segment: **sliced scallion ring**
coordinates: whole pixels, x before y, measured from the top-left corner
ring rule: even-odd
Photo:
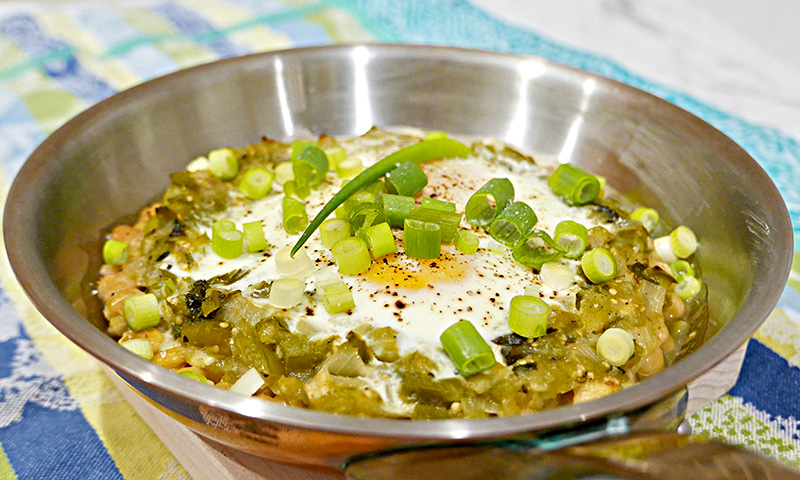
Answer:
[[[323,245],[328,248],[332,248],[335,243],[350,236],[351,230],[349,222],[343,219],[337,218],[330,218],[324,221],[319,229]]]
[[[179,375],[181,375],[196,381],[203,383],[208,383],[209,381],[201,374],[192,370],[186,370],[179,373]]]
[[[489,232],[492,238],[508,247],[513,248],[521,242],[523,238],[529,234],[537,222],[538,218],[532,208],[525,203],[520,201],[513,201],[497,215],[490,225]]]
[[[247,249],[249,253],[253,253],[265,250],[269,247],[265,237],[263,227],[260,221],[255,221],[253,222],[249,222],[242,225],[244,235],[247,245]]]
[[[230,180],[236,177],[239,169],[238,158],[233,150],[229,148],[224,148],[220,149],[214,150],[208,154],[209,166],[212,173],[223,180]]]
[[[388,219],[380,205],[376,203],[362,203],[353,207],[349,213],[349,221],[352,232],[358,232],[371,226],[382,223],[386,223]]]
[[[596,177],[571,164],[561,164],[548,179],[547,182],[553,192],[562,197],[569,203],[575,205],[583,205],[594,201],[598,196],[600,192],[600,183]]]
[[[509,326],[513,332],[527,338],[535,338],[545,335],[547,328],[547,324],[552,307],[537,296],[519,295],[512,298],[509,309]]]
[[[308,218],[304,203],[290,196],[284,196],[282,202],[282,212],[283,226],[285,231],[290,234],[297,234],[303,231],[306,227],[308,223]]]
[[[404,220],[410,216],[411,208],[415,206],[414,198],[390,194],[389,193],[381,195],[382,204],[390,226],[396,228],[402,228],[404,224]]]
[[[479,245],[479,238],[474,232],[467,230],[458,230],[454,236],[454,244],[461,253],[468,254],[473,254],[477,252]]]
[[[493,178],[474,193],[469,199],[465,207],[465,214],[468,222],[476,226],[483,227],[488,227],[496,217],[514,198],[514,188],[509,179],[505,178]]]
[[[317,292],[326,311],[331,314],[346,312],[355,308],[354,300],[351,292],[345,281],[337,277],[322,280],[317,282]]]
[[[347,154],[345,150],[340,146],[333,146],[323,150],[328,158],[329,162],[329,167],[334,169],[340,164],[347,159]]]
[[[541,269],[542,265],[560,258],[563,254],[563,250],[556,243],[549,234],[542,230],[534,230],[522,240],[512,251],[512,257],[520,263],[526,266],[537,270]]]
[[[603,283],[615,278],[617,274],[617,263],[610,251],[602,247],[598,247],[584,253],[581,259],[581,267],[588,280],[595,284]]]
[[[564,256],[573,259],[580,257],[587,247],[588,241],[588,231],[586,227],[581,224],[571,220],[566,220],[561,222],[556,226],[554,240],[564,251]]]
[[[227,259],[234,259],[239,257],[242,253],[244,241],[244,236],[243,232],[236,230],[234,223],[228,220],[219,220],[214,223],[212,229],[212,241],[211,243],[212,251],[221,257]]]
[[[453,202],[427,197],[421,199],[420,207],[427,208],[451,212],[455,212],[457,205]]]
[[[540,276],[543,283],[554,290],[563,290],[569,288],[573,283],[575,273],[570,267],[562,263],[556,262],[549,262],[544,264],[543,264],[540,270]]]
[[[670,246],[674,254],[679,258],[687,258],[693,254],[696,250],[698,245],[697,239],[693,231],[689,228],[683,225],[681,225],[674,229],[669,236],[670,242]]]
[[[455,323],[446,329],[440,336],[440,340],[445,351],[455,363],[462,376],[467,377],[492,368],[496,362],[493,351],[470,321],[463,320]]]
[[[436,209],[419,206],[413,206],[410,210],[409,219],[438,224],[441,228],[441,243],[450,243],[457,230],[462,218],[462,214],[457,212],[440,209]]]
[[[275,180],[278,184],[283,185],[287,182],[294,179],[293,167],[291,162],[284,162],[278,163],[275,167]]]
[[[135,295],[127,297],[123,300],[123,315],[126,322],[130,329],[134,332],[158,326],[161,318],[158,301],[155,295],[151,293],[140,295]]]
[[[689,262],[685,260],[676,260],[669,265],[678,283],[687,277],[695,277],[695,272],[693,268]]]
[[[312,188],[321,184],[329,168],[329,164],[328,159],[323,150],[315,145],[309,145],[304,148],[292,162],[294,178],[299,185],[303,179]]]
[[[442,230],[441,226],[435,223],[411,219],[405,219],[404,226],[404,246],[405,252],[408,257],[420,259],[432,259],[439,258],[441,251],[441,246]]]
[[[277,308],[286,309],[292,308],[300,304],[302,300],[305,287],[305,282],[296,278],[287,277],[274,280],[271,286],[268,300],[271,305]]]
[[[336,173],[339,178],[351,178],[356,176],[360,174],[364,170],[363,163],[361,159],[356,157],[351,157],[342,161],[336,165]]]
[[[406,161],[401,163],[395,168],[386,173],[385,180],[386,189],[388,193],[411,197],[415,196],[418,193],[428,184],[428,179],[425,173],[419,165],[412,161]]]
[[[597,354],[604,360],[610,364],[617,367],[623,365],[630,359],[634,352],[634,341],[632,336],[628,331],[618,328],[609,328],[603,332],[597,341],[596,348]]]
[[[700,280],[693,276],[689,276],[682,279],[674,288],[675,293],[683,300],[685,301],[690,299],[699,293],[701,289],[701,284]]]
[[[286,196],[295,196],[301,199],[305,199],[309,197],[311,192],[311,188],[306,179],[300,181],[293,179],[286,181],[283,185],[284,192]]]
[[[338,271],[345,275],[357,275],[367,270],[371,264],[371,258],[366,241],[358,237],[348,237],[336,243],[332,248],[332,253],[338,266]]]
[[[389,225],[385,222],[372,225],[366,228],[363,235],[367,242],[370,251],[373,258],[378,258],[393,253],[397,251],[393,234]]]
[[[152,344],[148,339],[142,338],[138,338],[120,342],[120,345],[129,351],[147,360],[151,360],[154,356]]]
[[[639,207],[634,210],[631,215],[631,219],[641,222],[644,227],[650,232],[654,230],[660,222],[660,218],[659,214],[655,209],[643,207]]]
[[[240,184],[240,190],[249,198],[255,200],[263,198],[272,191],[272,185],[275,180],[275,175],[264,167],[255,167],[247,170],[242,176]]]
[[[103,255],[104,263],[111,265],[124,265],[128,260],[130,252],[130,248],[127,242],[118,241],[113,239],[109,239],[104,243],[103,250]]]

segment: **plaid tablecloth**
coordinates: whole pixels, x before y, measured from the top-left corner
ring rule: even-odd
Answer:
[[[399,42],[445,44],[535,55],[609,76],[656,94],[700,116],[733,138],[753,155],[776,182],[790,208],[796,237],[800,226],[800,146],[797,141],[775,129],[757,125],[633,73],[610,60],[563,46],[531,31],[504,24],[463,0],[177,0],[170,1],[50,3],[46,2],[0,3],[0,193],[4,198],[14,176],[28,155],[47,135],[71,117],[100,100],[143,81],[185,67],[241,54],[299,46],[352,42]],[[83,478],[166,479],[189,478],[185,470],[111,385],[94,360],[60,335],[29,305],[2,254],[0,270],[0,479]],[[800,258],[797,254],[792,279],[772,316],[749,344],[741,376],[734,389],[691,418],[694,431],[751,448],[800,469]]]

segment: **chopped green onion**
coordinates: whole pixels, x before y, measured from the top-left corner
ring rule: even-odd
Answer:
[[[208,155],[209,164],[211,172],[218,177],[224,180],[230,180],[236,177],[239,168],[238,159],[234,151],[229,148],[223,148],[221,149],[213,150]]]
[[[675,293],[683,300],[688,300],[698,294],[701,288],[701,284],[700,280],[693,276],[689,276],[682,279],[674,288]]]
[[[277,308],[286,309],[293,308],[301,303],[305,289],[305,283],[300,279],[290,278],[281,278],[274,281],[271,286],[268,300],[271,305]]]
[[[178,374],[196,381],[203,383],[208,383],[208,380],[202,375],[192,370],[187,370],[183,371]]]
[[[694,277],[695,273],[693,268],[689,262],[685,260],[677,260],[669,264],[672,271],[678,283],[687,277]]]
[[[461,221],[462,214],[460,213],[437,209],[428,208],[420,206],[413,206],[410,211],[409,219],[438,224],[441,228],[441,243],[451,243]]]
[[[111,265],[124,265],[128,260],[130,251],[129,244],[126,242],[118,241],[113,239],[109,239],[104,243],[103,250],[103,258],[105,263]]]
[[[230,387],[229,391],[241,394],[249,397],[254,395],[265,383],[261,375],[256,368],[252,367],[246,372]]]
[[[535,269],[541,269],[542,265],[555,260],[559,258],[563,255],[563,251],[550,236],[544,230],[534,230],[513,249],[512,253],[512,257],[520,263],[528,267]]]
[[[120,345],[129,351],[147,360],[151,360],[154,355],[152,344],[148,339],[140,338],[120,342]]]
[[[342,161],[335,167],[338,178],[349,178],[354,177],[360,174],[364,169],[362,160],[356,157],[354,158],[348,158]]]
[[[355,232],[359,232],[373,225],[382,223],[386,223],[388,219],[380,205],[376,203],[362,203],[353,207],[349,214],[349,221],[351,229]]]
[[[416,220],[410,218],[405,220],[404,225],[404,247],[406,255],[412,258],[423,259],[434,259],[440,257],[441,249],[442,227],[435,223]]]
[[[275,175],[264,167],[255,167],[247,170],[243,175],[240,184],[240,190],[249,198],[255,200],[263,198],[272,191],[272,184],[275,179]]]
[[[241,256],[244,242],[244,236],[243,232],[236,230],[234,223],[228,220],[219,220],[213,224],[212,231],[212,241],[211,243],[212,251],[221,257],[227,259],[234,259]]]
[[[382,194],[386,193],[386,184],[382,181],[378,180],[362,188],[362,192],[369,193],[373,195],[377,198]]]
[[[692,255],[696,251],[698,244],[697,238],[692,230],[685,226],[681,225],[674,229],[669,236],[671,249],[678,258],[686,258]]]
[[[340,278],[337,277],[323,280],[317,282],[317,289],[322,303],[327,312],[331,314],[346,312],[355,308],[354,300],[351,291],[345,282]]]
[[[514,198],[514,188],[509,179],[505,178],[493,178],[474,193],[469,199],[465,207],[465,214],[468,222],[474,225],[482,227],[488,227],[495,218]]]
[[[402,228],[404,224],[404,220],[410,216],[411,208],[415,206],[414,198],[390,194],[386,193],[381,196],[385,214],[388,218],[388,222],[391,227]]]
[[[677,261],[678,257],[674,253],[672,249],[669,234],[661,237],[656,238],[653,242],[655,252],[661,260],[667,263],[671,263]]]
[[[328,159],[323,150],[315,145],[311,145],[305,147],[292,162],[295,181],[300,185],[304,179],[311,188],[315,187],[322,183],[329,168],[329,164]]]
[[[567,265],[557,262],[550,262],[543,264],[540,270],[540,276],[544,284],[555,290],[563,290],[569,288],[573,283],[575,272]]]
[[[486,245],[486,249],[496,254],[505,254],[509,249],[509,248],[493,239],[489,238]]]
[[[186,167],[186,171],[191,172],[206,170],[210,170],[210,163],[207,157],[199,156],[190,162]]]
[[[477,235],[471,231],[467,230],[458,230],[454,236],[454,243],[456,247],[461,253],[468,254],[473,254],[477,252],[479,244],[479,239]]]
[[[388,193],[411,197],[415,196],[418,193],[428,184],[427,176],[419,165],[412,161],[405,161],[393,169],[386,173],[385,180],[386,188]]]
[[[545,335],[551,310],[550,306],[537,296],[519,295],[512,298],[509,310],[509,326],[512,331],[517,334],[527,338],[535,338]]]
[[[436,199],[427,197],[421,198],[421,207],[452,212],[456,212],[456,204],[453,202]]]
[[[304,203],[290,196],[284,196],[282,205],[283,209],[282,217],[283,219],[283,226],[286,232],[290,234],[296,234],[302,232],[308,223],[308,219]]]
[[[314,266],[310,258],[305,250],[299,251],[293,258],[290,253],[291,251],[289,245],[278,250],[275,256],[276,272],[283,277],[291,277],[303,280],[314,270]]]
[[[554,240],[564,251],[564,256],[573,259],[578,258],[586,249],[588,242],[588,231],[586,227],[579,223],[570,220],[566,220],[559,223],[556,227]]]
[[[347,159],[347,154],[345,150],[340,146],[333,146],[335,147],[330,147],[323,150],[328,158],[330,168],[336,168],[340,164]]]
[[[541,291],[541,286],[537,284],[531,284],[527,286],[526,287],[524,291],[524,295],[537,297],[540,295]]]
[[[367,270],[371,264],[371,259],[367,243],[362,238],[356,237],[350,237],[341,240],[334,245],[332,249],[332,253],[337,264],[339,272],[346,275],[357,275]]]
[[[319,229],[323,245],[328,248],[332,248],[335,243],[348,237],[349,237],[351,232],[350,225],[347,221],[339,218],[329,218],[323,222]]]
[[[511,248],[517,246],[528,233],[530,233],[538,220],[536,215],[532,208],[525,203],[520,201],[513,201],[497,215],[490,225],[489,232],[492,238],[501,243]]]
[[[494,354],[491,348],[479,333],[472,323],[462,319],[449,327],[440,335],[440,340],[444,349],[456,365],[462,376],[467,377],[492,368],[496,362]]]
[[[659,223],[660,219],[659,213],[655,209],[643,207],[639,207],[634,210],[631,215],[631,219],[641,222],[644,227],[651,233]]]
[[[268,244],[265,237],[263,227],[260,221],[255,221],[242,224],[245,239],[247,243],[247,249],[249,253],[253,253],[268,249]]]
[[[348,214],[351,212],[354,207],[360,204],[377,204],[378,200],[375,194],[362,190],[354,194],[343,203],[343,206]]]
[[[361,173],[338,192],[319,212],[297,242],[293,248],[293,252],[297,251],[313,233],[320,224],[346,200],[363,187],[377,180],[391,170],[398,164],[410,160],[418,164],[442,158],[466,157],[473,152],[470,148],[456,141],[449,139],[440,139],[436,140],[426,140],[401,149],[380,160]]]
[[[291,143],[291,154],[290,158],[293,163],[306,148],[313,146],[316,147],[318,142],[310,140],[299,139],[295,140]]]
[[[562,197],[569,203],[576,205],[583,205],[591,202],[595,200],[599,194],[600,190],[600,183],[596,177],[571,164],[561,164],[548,179],[548,184],[554,193]]]
[[[609,328],[601,334],[597,341],[596,348],[597,354],[604,360],[610,364],[617,367],[624,365],[630,359],[634,352],[634,341],[632,336],[628,331],[618,328]]]
[[[610,251],[602,247],[598,247],[584,253],[581,259],[581,266],[584,273],[589,281],[595,284],[603,283],[615,278],[617,274],[617,266],[616,261]]]
[[[301,199],[305,199],[309,197],[311,192],[311,187],[305,180],[299,184],[297,180],[292,179],[283,184],[284,192],[286,196],[295,196]]]
[[[364,236],[368,244],[372,257],[377,258],[397,251],[393,234],[389,225],[384,222],[367,227],[364,231]]]
[[[148,294],[129,296],[123,300],[123,315],[127,324],[132,331],[137,331],[158,326],[160,320],[159,301],[153,293]]]
[[[425,140],[431,140],[448,138],[447,134],[445,132],[437,131],[430,131],[432,132],[428,132],[425,136]]]
[[[275,180],[278,184],[283,185],[287,182],[294,179],[293,167],[291,162],[283,162],[277,164],[275,168]]]

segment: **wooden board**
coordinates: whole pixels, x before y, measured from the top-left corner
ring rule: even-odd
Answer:
[[[143,399],[109,369],[105,370],[120,392],[182,464],[188,473],[196,480],[234,479],[239,480],[341,480],[341,476],[334,474],[313,472],[261,459],[212,442],[197,435],[148,403]],[[728,391],[735,383],[742,365],[746,348],[746,344],[716,367],[689,385],[689,396],[688,415],[695,413],[707,404]]]

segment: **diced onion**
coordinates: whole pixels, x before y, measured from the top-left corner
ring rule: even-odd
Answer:
[[[276,308],[287,309],[295,307],[301,303],[305,289],[305,283],[299,279],[293,278],[282,278],[274,281],[270,289],[269,299],[269,303]]]
[[[207,378],[201,374],[192,370],[184,370],[186,371],[179,372],[179,374],[186,377],[199,382],[204,383],[209,383]]]
[[[259,371],[252,367],[239,378],[231,387],[229,391],[241,394],[247,396],[252,396],[261,388],[265,385],[265,383]]]

